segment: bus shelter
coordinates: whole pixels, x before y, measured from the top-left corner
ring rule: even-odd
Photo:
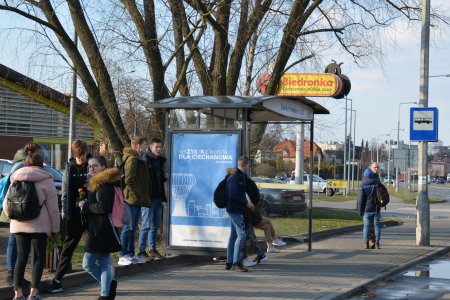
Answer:
[[[168,160],[167,166],[169,174],[166,191],[168,202],[164,210],[163,223],[166,254],[215,255],[222,255],[226,249],[230,231],[230,221],[225,209],[218,209],[213,203],[213,194],[217,185],[224,177],[228,168],[237,167],[237,160],[242,155],[249,155],[250,133],[252,124],[263,123],[289,123],[310,125],[310,150],[313,154],[314,115],[319,114],[329,114],[328,110],[319,104],[304,97],[284,96],[266,96],[256,97],[234,96],[192,96],[166,99],[147,105],[148,108],[164,110],[165,120],[165,153]],[[309,249],[311,249],[312,211],[312,181],[310,181],[308,206],[309,226]],[[313,156],[310,154],[310,175],[312,179]]]

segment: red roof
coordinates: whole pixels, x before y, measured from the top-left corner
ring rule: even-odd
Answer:
[[[296,156],[296,142],[291,140],[286,140],[273,147],[272,152],[281,152],[283,153],[283,157],[288,158],[295,158]],[[310,156],[310,141],[305,139],[304,144],[304,158],[309,158]],[[313,143],[313,156],[317,156],[317,151],[319,151],[319,153],[322,153],[322,149],[315,143]]]

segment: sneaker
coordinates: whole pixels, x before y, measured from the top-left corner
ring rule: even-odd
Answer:
[[[152,256],[151,258],[146,252],[142,252],[144,253],[140,253],[139,252],[138,257],[146,262],[148,262],[152,260]]]
[[[233,263],[232,268],[231,266],[231,271],[246,272],[248,272],[248,269],[243,267],[238,263]]]
[[[274,240],[273,239],[272,245],[277,246],[285,246],[286,244],[287,243],[283,241],[279,238],[278,238]]]
[[[135,255],[131,257],[129,257],[129,258],[132,264],[143,264],[147,262],[145,261],[139,257]]]
[[[149,252],[149,256],[154,260],[162,260],[165,258],[156,250],[150,250]]]
[[[42,299],[39,294],[38,294],[34,296],[30,295],[28,296],[27,300],[42,300]]]
[[[213,261],[220,262],[226,262],[227,258],[226,256],[216,256],[218,257],[213,257]]]
[[[249,257],[248,257],[244,259],[243,262],[243,266],[246,267],[251,267],[257,265],[257,262],[256,262]]]
[[[271,247],[267,249],[267,253],[279,253],[282,252],[278,249],[274,247]]]
[[[132,262],[129,256],[127,255],[126,255],[119,257],[118,264],[119,265],[124,265],[122,266],[131,265],[132,263]]]
[[[259,264],[260,263],[268,261],[268,257],[264,254],[261,255],[263,256],[257,256],[253,261]]]
[[[61,292],[63,291],[62,286],[60,281],[59,283],[54,279],[53,279],[50,284],[47,285],[42,288],[42,292],[52,293],[56,293]]]

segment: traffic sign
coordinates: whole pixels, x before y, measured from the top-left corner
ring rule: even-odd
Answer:
[[[430,141],[434,142],[438,141],[438,109],[434,107],[416,107],[410,109],[410,140],[415,141]]]
[[[345,180],[327,180],[327,187],[332,188],[341,188],[339,189],[347,188],[347,181]]]

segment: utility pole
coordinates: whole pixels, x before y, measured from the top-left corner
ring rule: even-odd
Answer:
[[[427,183],[428,179],[427,168],[427,142],[423,141],[418,141],[418,193],[416,201],[416,245],[423,246],[430,246],[430,209],[428,195],[428,188]],[[420,88],[419,107],[428,107],[429,56],[430,15],[430,0],[422,0],[422,17],[421,40],[420,65]]]

